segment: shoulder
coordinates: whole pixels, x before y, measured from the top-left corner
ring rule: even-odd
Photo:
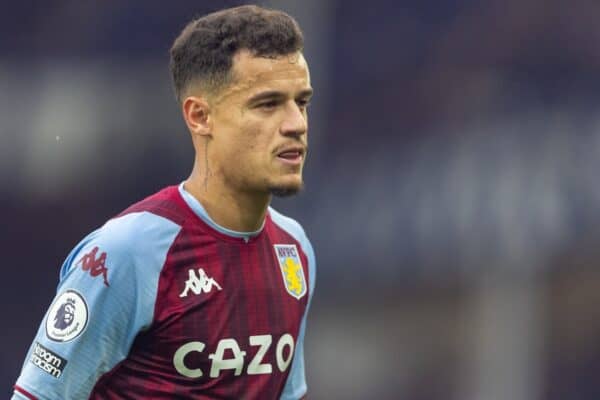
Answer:
[[[173,239],[176,234],[180,231],[181,225],[170,219],[154,213],[150,211],[135,211],[112,219],[107,222],[95,232],[94,240],[103,242],[114,251],[125,252],[132,254],[146,251],[150,248],[160,245],[164,240],[169,238]]]
[[[284,215],[271,207],[269,207],[269,214],[274,224],[285,231],[289,234],[295,239],[300,242],[308,241],[308,238],[302,226],[299,222],[294,219]]]
[[[133,213],[148,212],[172,221],[176,224],[181,225],[189,218],[191,211],[181,196],[177,186],[169,186],[155,193],[132,205],[119,214],[117,218]]]
[[[68,275],[72,275],[77,269],[78,274],[82,274],[82,269],[87,270],[101,265],[105,270],[105,280],[107,285],[131,274],[142,276],[145,274],[137,274],[142,269],[149,273],[152,269],[157,272],[161,270],[167,254],[181,227],[168,219],[145,211],[127,214],[110,220],[101,227],[84,238],[70,253],[61,269],[61,280]]]
[[[170,186],[134,204],[107,222],[93,234],[96,240],[100,239],[106,242],[107,246],[118,252],[138,253],[145,252],[154,247],[159,246],[167,239],[173,239],[175,234],[179,232],[186,219],[185,210],[180,204],[181,200],[176,186]]]
[[[309,264],[309,274],[311,277],[310,281],[311,287],[314,287],[314,279],[316,267],[316,259],[313,247],[304,230],[300,223],[294,219],[280,213],[271,207],[269,207],[269,214],[272,221],[278,228],[283,230],[298,242],[302,250],[307,256]]]
[[[104,262],[115,273],[140,266],[146,268],[155,265],[157,269],[161,268],[167,253],[175,239],[181,230],[182,225],[175,218],[171,218],[154,205],[145,200],[131,207],[88,235],[76,245],[67,258],[61,271],[61,278],[76,266],[86,261],[93,263]]]

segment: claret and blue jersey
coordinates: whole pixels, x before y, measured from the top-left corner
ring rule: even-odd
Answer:
[[[313,250],[300,225],[270,208],[261,230],[251,233],[238,233],[220,227],[210,219],[198,201],[184,190],[183,185],[167,188],[136,204],[89,235],[73,249],[62,266],[57,294],[49,308],[31,346],[16,384],[12,399],[299,399],[306,394],[303,347],[306,317],[315,282],[315,260]]]

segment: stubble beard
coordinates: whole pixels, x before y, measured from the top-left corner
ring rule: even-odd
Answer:
[[[298,185],[276,186],[272,186],[268,189],[272,195],[280,198],[284,198],[293,196],[297,194],[302,191],[304,186],[303,181]]]

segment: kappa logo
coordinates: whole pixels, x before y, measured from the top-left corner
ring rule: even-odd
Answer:
[[[307,286],[301,261],[297,250],[296,245],[280,245],[276,244],[274,246],[277,258],[278,259],[285,287],[288,293],[297,299],[303,298],[307,291]]]
[[[188,273],[189,277],[185,284],[185,288],[179,296],[180,298],[187,297],[190,290],[197,295],[203,293],[209,293],[215,286],[219,291],[222,290],[221,286],[212,278],[208,277],[204,270],[199,267],[197,275],[194,269],[190,269]]]
[[[102,274],[104,280],[104,284],[108,287],[109,285],[107,277],[107,273],[108,269],[105,265],[107,255],[105,251],[101,253],[97,259],[96,257],[100,248],[96,246],[88,253],[81,258],[75,265],[81,265],[83,271],[89,271],[90,275],[94,278],[99,275]]]

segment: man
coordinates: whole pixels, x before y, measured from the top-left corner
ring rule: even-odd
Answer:
[[[312,248],[300,225],[269,207],[272,195],[291,195],[303,188],[302,170],[307,150],[307,107],[312,91],[306,62],[302,53],[303,36],[296,22],[287,14],[250,5],[217,12],[191,22],[176,40],[171,50],[171,68],[175,89],[196,152],[195,163],[190,177],[178,186],[169,187],[137,203],[82,240],[68,256],[61,270],[57,294],[37,333],[16,384],[13,399],[299,399],[306,395],[303,344],[307,310],[314,287],[315,261]]]

